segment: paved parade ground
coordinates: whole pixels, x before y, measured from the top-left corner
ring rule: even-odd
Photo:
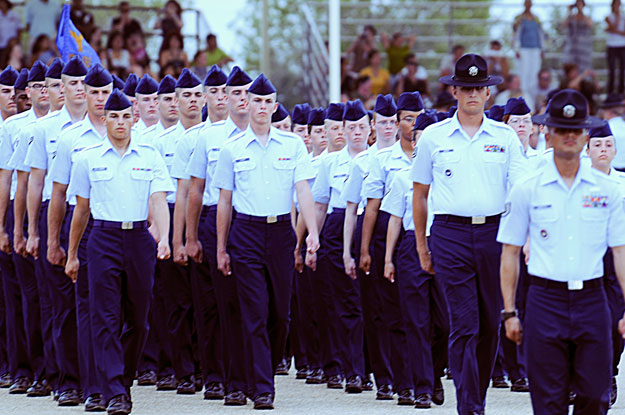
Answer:
[[[292,369],[290,376],[277,376],[277,395],[274,413],[287,415],[318,414],[363,415],[397,413],[413,414],[417,412],[445,415],[456,415],[454,390],[452,380],[444,380],[446,400],[442,407],[433,406],[431,410],[418,410],[408,406],[398,406],[395,401],[375,401],[375,392],[365,392],[361,395],[348,395],[343,391],[329,390],[323,385],[305,385],[303,381],[296,379]],[[249,401],[247,407],[224,407],[222,401],[204,401],[202,392],[192,396],[177,395],[174,391],[156,392],[155,387],[136,387],[132,388],[133,408],[132,414],[139,415],[229,414],[254,413],[253,404]],[[51,398],[28,398],[23,395],[9,395],[6,389],[0,389],[0,414],[15,415],[84,414],[84,407],[63,408],[57,407]],[[507,390],[489,388],[487,398],[486,413],[493,415],[515,415],[532,413],[529,394],[513,393]],[[625,415],[625,374],[622,369],[619,379],[619,398],[609,414],[618,415]]]

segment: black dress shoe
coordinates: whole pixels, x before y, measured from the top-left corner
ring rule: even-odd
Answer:
[[[27,393],[28,388],[31,386],[31,380],[26,377],[17,377],[13,383],[9,388],[9,394],[23,394]]]
[[[576,396],[576,393],[574,391],[570,391],[569,394],[569,405],[574,405]]]
[[[529,386],[528,379],[526,378],[520,378],[515,380],[512,384],[511,389],[512,392],[529,392]]]
[[[156,390],[159,391],[169,391],[176,390],[178,383],[174,375],[172,374],[173,375],[169,375],[161,377],[156,383]]]
[[[177,394],[188,395],[192,395],[196,393],[196,390],[194,381],[192,376],[188,376],[183,378],[179,381],[177,388]]]
[[[85,412],[103,412],[107,410],[104,400],[101,394],[95,393],[86,398],[85,405]]]
[[[275,375],[288,375],[289,369],[288,364],[286,358],[283,358],[281,362],[278,365],[275,371]]]
[[[610,401],[609,406],[611,408],[617,400],[618,392],[617,380],[615,376],[613,376],[612,379],[610,393],[609,397]]]
[[[28,389],[26,393],[28,397],[43,397],[51,395],[51,389],[45,379],[40,380],[42,381],[35,381]]]
[[[204,386],[203,379],[201,375],[202,374],[196,374],[193,376],[196,392],[200,392],[203,390]]]
[[[126,415],[130,414],[132,408],[132,404],[130,398],[126,395],[117,395],[110,400],[106,409],[108,415]]]
[[[13,381],[11,376],[9,373],[5,373],[0,376],[0,388],[9,388],[13,383]]]
[[[381,385],[380,387],[379,385],[376,395],[376,400],[393,400],[393,391],[391,386],[389,385]]]
[[[447,368],[445,372],[446,376],[447,381],[448,380],[452,380],[453,379],[452,372],[450,368]]]
[[[332,375],[334,376],[329,376],[327,379],[327,388],[332,389],[343,389],[343,380],[341,375]]]
[[[307,377],[310,372],[310,370],[308,366],[303,367],[305,368],[301,368],[297,370],[296,375],[296,379],[307,379]]]
[[[359,375],[354,375],[347,379],[346,384],[345,391],[348,393],[353,394],[358,393],[362,393],[362,379]]]
[[[368,374],[363,381],[362,386],[363,391],[372,391],[374,386],[374,383],[373,383],[371,374]]]
[[[79,391],[75,389],[68,389],[60,394],[58,401],[58,406],[76,406],[83,402],[82,401],[81,395]]]
[[[207,384],[204,392],[204,400],[219,400],[224,399],[225,390],[223,384],[219,382],[212,382]]]
[[[415,408],[426,409],[431,408],[432,403],[431,396],[430,394],[426,393],[421,393],[416,396],[415,401]]]
[[[259,410],[272,410],[274,409],[273,400],[273,395],[269,393],[264,393],[257,396],[254,400],[254,409]]]
[[[246,405],[247,401],[247,399],[245,393],[241,391],[234,391],[229,393],[228,393],[225,398],[224,405],[229,406],[242,406]]]
[[[497,376],[492,378],[492,387],[495,388],[510,388],[510,385],[504,376]]]
[[[151,386],[155,385],[157,380],[157,376],[155,372],[151,370],[150,370],[142,372],[138,377],[137,380],[137,384],[140,386]]]
[[[410,389],[404,389],[398,393],[398,405],[405,406],[411,406],[415,404],[415,400],[413,391]]]
[[[444,390],[441,379],[439,377],[435,377],[434,381],[434,385],[432,397],[432,402],[436,404],[437,405],[443,405],[445,398]]]
[[[323,379],[324,377],[324,373],[322,369],[318,368],[310,371],[306,378],[306,384],[321,384],[325,381]]]

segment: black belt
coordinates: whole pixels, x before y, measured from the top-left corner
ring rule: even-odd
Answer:
[[[290,213],[276,216],[256,216],[244,214],[237,212],[234,218],[238,221],[242,221],[258,223],[263,223],[270,224],[282,222],[286,222],[291,220],[291,216]]]
[[[97,228],[97,227],[109,229],[131,230],[136,229],[144,229],[148,228],[148,221],[136,221],[134,222],[130,221],[126,222],[122,222],[99,220],[94,220],[93,226]]]
[[[331,213],[345,214],[346,210],[345,208],[332,208],[332,212]]]
[[[573,287],[575,283],[583,283],[577,288],[570,288],[568,282],[557,281],[535,276],[531,275],[530,278],[530,284],[540,286],[544,288],[554,289],[566,291],[576,290],[580,290],[588,288],[594,288],[603,286],[603,280],[601,277],[583,281],[576,281],[571,284]]]
[[[494,215],[490,216],[477,216],[469,217],[452,215],[442,214],[434,214],[434,221],[439,221],[451,223],[468,224],[479,225],[486,224],[499,223],[501,216],[501,214]]]

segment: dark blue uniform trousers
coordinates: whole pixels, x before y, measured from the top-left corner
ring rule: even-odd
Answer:
[[[457,394],[457,408],[460,415],[483,410],[486,396],[497,352],[498,344],[501,302],[499,277],[501,246],[496,240],[498,223],[475,225],[446,222],[435,217],[431,230],[430,245],[436,277],[444,281],[450,319],[449,359]]]
[[[87,248],[89,259],[89,294],[92,330],[96,362],[99,372],[104,376],[98,378],[100,390],[107,401],[116,396],[129,393],[149,329],[148,317],[152,296],[156,254],[156,243],[146,228],[125,230],[102,227],[98,221],[94,221],[94,226],[88,241]]]
[[[613,353],[612,373],[613,377],[618,375],[618,368],[624,348],[624,341],[618,330],[618,322],[622,319],[625,312],[625,302],[622,291],[615,272],[612,250],[608,249],[604,258],[604,277],[605,289],[611,316],[612,349]]]
[[[530,392],[534,414],[556,415],[569,413],[569,390],[575,391],[576,396],[573,410],[576,415],[604,414],[608,411],[610,381],[612,373],[611,321],[605,292],[602,282],[594,287],[588,287],[578,291],[535,283],[533,279],[529,289],[525,316],[524,339],[526,346]]]
[[[294,279],[297,301],[295,300],[297,321],[295,324],[291,322],[291,333],[294,325],[295,326],[297,335],[297,342],[300,350],[295,353],[297,368],[300,364],[307,365],[312,369],[319,369],[323,367],[323,362],[321,359],[317,311],[318,307],[315,303],[315,298],[313,290],[313,278],[315,278],[314,271],[305,266],[301,274],[296,271]],[[303,246],[301,255],[305,258],[306,250]],[[304,359],[302,364],[300,359]],[[301,356],[298,360],[298,355]]]
[[[76,297],[75,292],[76,288],[71,280],[64,272],[64,267],[53,265],[46,260],[47,249],[47,220],[48,206],[45,205],[40,214],[40,258],[43,262],[44,272],[49,284],[52,302],[53,319],[52,324],[52,331],[57,363],[59,369],[58,392],[62,393],[69,389],[80,389],[80,374],[77,337],[78,333],[76,313]],[[67,239],[70,222],[68,213],[66,214],[62,225],[60,238],[62,247],[67,248]]]
[[[7,352],[7,337],[6,316],[6,312],[4,294],[4,289],[3,284],[0,283],[0,376],[2,376],[9,373],[9,364]],[[0,267],[0,279],[2,276],[2,270]],[[1,261],[0,266],[1,268]]]
[[[238,391],[247,392],[246,371],[246,355],[244,351],[241,310],[238,297],[236,279],[232,276],[225,276],[217,269],[216,222],[217,206],[203,206],[200,219],[198,237],[202,244],[204,261],[208,263],[209,274],[203,274],[201,277],[205,282],[197,284],[197,291],[200,298],[196,303],[201,305],[196,311],[198,320],[204,320],[205,324],[197,324],[208,327],[206,335],[200,335],[201,347],[205,349],[206,359],[218,359],[222,362],[216,362],[222,369],[223,379],[227,393]],[[215,317],[214,300],[217,306],[217,323],[214,322]],[[218,323],[218,331],[214,330],[214,325]],[[220,380],[207,378],[209,382]],[[203,344],[206,340],[211,344]]]
[[[334,314],[329,317],[335,323],[334,330],[342,371],[347,378],[356,375],[364,377],[364,327],[361,296],[360,291],[360,281],[351,279],[345,272],[343,257],[343,234],[345,214],[345,209],[336,209],[326,217],[322,232],[320,254],[318,261],[318,272],[328,278],[334,306],[332,310]]]
[[[274,394],[274,373],[285,352],[286,340],[288,332],[294,261],[293,252],[295,245],[295,235],[290,222],[290,215],[283,215],[278,222],[270,224],[259,222],[236,213],[233,220],[229,239],[232,273],[236,279],[247,357],[247,378],[250,396],[254,398],[263,393]]]
[[[421,269],[416,249],[416,243],[414,231],[406,231],[402,238],[396,255],[396,283],[399,287],[401,311],[406,321],[407,356],[405,364],[409,367],[414,390],[416,394],[424,393],[433,394],[434,377],[441,377],[447,358],[440,364],[440,348],[446,353],[446,348],[449,332],[449,325],[446,299],[443,292],[437,286],[435,277]],[[435,356],[438,360],[435,366]]]

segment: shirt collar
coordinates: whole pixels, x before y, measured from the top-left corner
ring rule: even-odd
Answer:
[[[81,135],[83,135],[91,131],[94,135],[95,134],[98,138],[103,139],[103,137],[97,130],[91,121],[91,120],[88,114],[87,114],[83,120],[83,124],[81,128]]]
[[[113,147],[111,142],[107,135],[105,136],[102,143],[102,148],[101,155],[103,155],[110,151],[114,153],[115,155],[119,156],[119,154],[115,148]],[[127,150],[123,157],[124,157],[133,152],[137,153],[138,145],[135,139],[131,139]]]
[[[228,116],[224,124],[225,130],[226,128],[227,137],[229,138],[243,131],[239,129],[231,118],[232,117]]]
[[[409,162],[411,163],[412,161],[406,154],[401,146],[401,140],[400,138],[391,148],[391,158],[398,159],[404,159]]]
[[[261,147],[264,147],[260,142],[257,137],[254,133],[251,128],[247,128],[244,134],[245,144],[246,147],[250,145],[253,141],[257,141]],[[268,146],[271,140],[275,141],[280,144],[284,143],[283,142],[282,137],[279,136],[278,130],[274,127],[270,127],[269,136],[267,142]]]
[[[492,136],[496,135],[493,130],[493,121],[484,115],[482,123],[480,127],[473,137],[478,137],[483,132],[484,132]],[[462,127],[458,119],[458,113],[457,111],[450,120],[450,126],[449,137],[457,131],[459,131],[465,138],[470,139]]]
[[[59,110],[58,115],[61,126],[61,130],[65,129],[68,126],[73,124],[72,121],[71,117],[67,109],[68,108],[65,104],[61,110]]]
[[[572,186],[569,188],[564,183],[560,174],[557,169],[553,156],[546,164],[541,177],[540,184],[545,185],[550,183],[557,182],[562,186],[569,191],[575,188],[580,181],[582,180],[591,184],[595,184],[596,182],[592,169],[587,163],[584,163],[580,160],[578,171]]]

